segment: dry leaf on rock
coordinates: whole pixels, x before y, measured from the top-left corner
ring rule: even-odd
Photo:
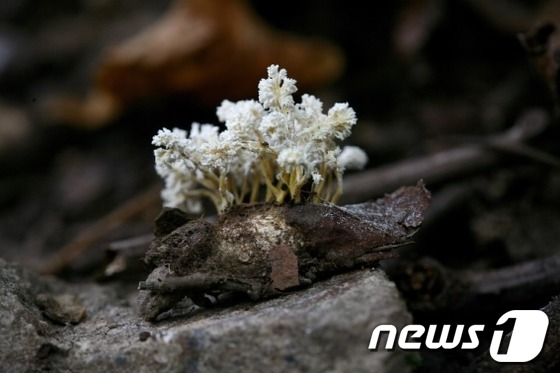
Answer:
[[[86,309],[78,296],[71,294],[48,294],[42,293],[37,295],[36,302],[46,316],[52,320],[64,324],[71,323],[76,324],[83,320],[86,315]]]
[[[394,247],[407,243],[420,226],[431,198],[423,183],[419,182],[416,186],[406,186],[374,202],[342,206],[322,204],[276,205],[269,203],[238,205],[220,215],[216,223],[212,224],[202,219],[196,219],[178,227],[167,235],[158,237],[151,244],[144,259],[154,270],[145,281],[140,282],[139,306],[141,316],[147,320],[154,320],[163,312],[170,309],[182,298],[187,296],[197,304],[205,306],[207,296],[217,297],[228,292],[245,293],[254,300],[258,300],[280,295],[302,286],[314,283],[339,273],[365,266],[369,266],[395,255]]]

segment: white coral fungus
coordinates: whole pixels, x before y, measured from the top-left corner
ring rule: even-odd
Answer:
[[[202,208],[201,197],[208,197],[220,212],[232,205],[244,202],[256,202],[262,198],[279,203],[291,200],[298,204],[303,201],[322,202],[336,202],[342,191],[342,175],[345,169],[361,169],[367,162],[367,156],[364,151],[354,146],[347,146],[341,151],[335,140],[343,140],[350,135],[352,126],[356,123],[355,111],[345,103],[337,103],[324,115],[321,100],[313,96],[304,94],[300,103],[295,103],[292,94],[297,90],[296,81],[287,77],[286,70],[272,64],[268,69],[268,77],[259,82],[259,101],[249,100],[234,102],[225,100],[217,109],[218,119],[226,125],[221,133],[219,127],[208,124],[193,123],[190,134],[180,129],[161,129],[151,143],[159,148],[155,149],[156,171],[166,181],[162,196],[165,206],[180,208],[192,212],[200,212]]]

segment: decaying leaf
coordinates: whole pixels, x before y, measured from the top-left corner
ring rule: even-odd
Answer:
[[[139,305],[142,317],[153,321],[161,313],[171,308],[186,295],[197,304],[208,295],[216,296],[227,292],[242,292],[256,300],[278,295],[345,271],[372,264],[395,255],[394,247],[407,243],[420,226],[430,202],[430,195],[421,182],[414,186],[404,187],[374,202],[343,206],[327,204],[275,205],[271,203],[235,206],[221,215],[216,223],[212,224],[202,219],[193,220],[154,240],[145,256],[146,263],[155,268],[146,281],[140,283]]]
[[[78,296],[71,294],[50,294],[42,293],[37,295],[36,300],[37,304],[48,318],[54,321],[64,324],[71,323],[76,324],[83,320],[86,315],[86,309]]]
[[[254,96],[254,82],[259,80],[266,67],[274,63],[285,67],[297,81],[300,88],[307,89],[328,83],[339,76],[343,67],[343,54],[338,48],[326,41],[300,37],[271,28],[253,12],[246,0],[176,0],[169,10],[159,21],[123,43],[107,51],[97,72],[94,88],[82,103],[72,100],[60,100],[50,107],[54,115],[73,123],[92,126],[99,126],[107,123],[121,112],[124,107],[142,98],[175,95],[185,96],[203,105],[215,106],[224,97],[231,99],[242,99]]]

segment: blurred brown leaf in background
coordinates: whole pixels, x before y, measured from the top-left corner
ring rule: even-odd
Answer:
[[[255,86],[269,65],[277,64],[287,69],[298,82],[298,86],[303,92],[310,88],[328,84],[341,75],[344,65],[344,55],[335,45],[323,40],[300,37],[274,29],[268,25],[254,12],[245,0],[176,0],[161,19],[119,45],[107,48],[96,72],[93,87],[83,101],[74,97],[59,97],[49,101],[46,106],[48,115],[54,120],[89,127],[97,127],[106,124],[119,115],[126,106],[143,99],[176,95],[194,101],[199,105],[210,107],[216,106],[225,97],[232,100],[255,97]]]

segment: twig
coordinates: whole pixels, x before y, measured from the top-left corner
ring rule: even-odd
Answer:
[[[468,309],[484,312],[497,304],[503,307],[521,304],[530,300],[550,297],[555,294],[560,293],[560,253],[547,257],[490,271],[461,271],[447,268],[435,260],[426,258],[409,264],[401,264],[389,269],[389,273],[403,293],[412,311],[427,313],[457,311]]]
[[[141,261],[142,258],[154,237],[154,234],[151,233],[122,240],[111,242],[106,251],[106,257],[110,260],[105,267],[100,279],[105,279],[117,275],[121,275],[128,270],[134,270]]]
[[[122,252],[124,251],[128,252],[130,251],[134,252],[138,247],[147,246],[153,239],[153,234],[145,234],[143,235],[137,236],[117,241],[114,241],[109,244],[108,249],[112,251],[118,252]]]
[[[402,185],[414,184],[421,179],[430,184],[492,166],[500,162],[503,150],[513,151],[525,141],[542,133],[547,126],[549,119],[545,112],[540,110],[534,110],[523,115],[509,130],[474,144],[466,145],[415,158],[406,160],[347,176],[344,183],[344,193],[341,199],[341,204],[362,202],[365,200],[377,197]]]
[[[194,291],[209,291],[217,289],[223,291],[233,291],[251,293],[258,287],[249,282],[245,283],[238,280],[235,280],[224,277],[202,273],[196,273],[186,276],[167,277],[158,281],[139,281],[138,290],[149,290],[153,292],[164,293],[184,292],[188,294]]]
[[[54,274],[58,273],[68,266],[74,259],[97,243],[106,235],[134,217],[140,215],[150,206],[160,202],[160,197],[159,192],[161,188],[159,185],[150,188],[132,198],[94,223],[79,234],[73,239],[47,259],[45,263],[39,266],[37,271],[43,274]]]

